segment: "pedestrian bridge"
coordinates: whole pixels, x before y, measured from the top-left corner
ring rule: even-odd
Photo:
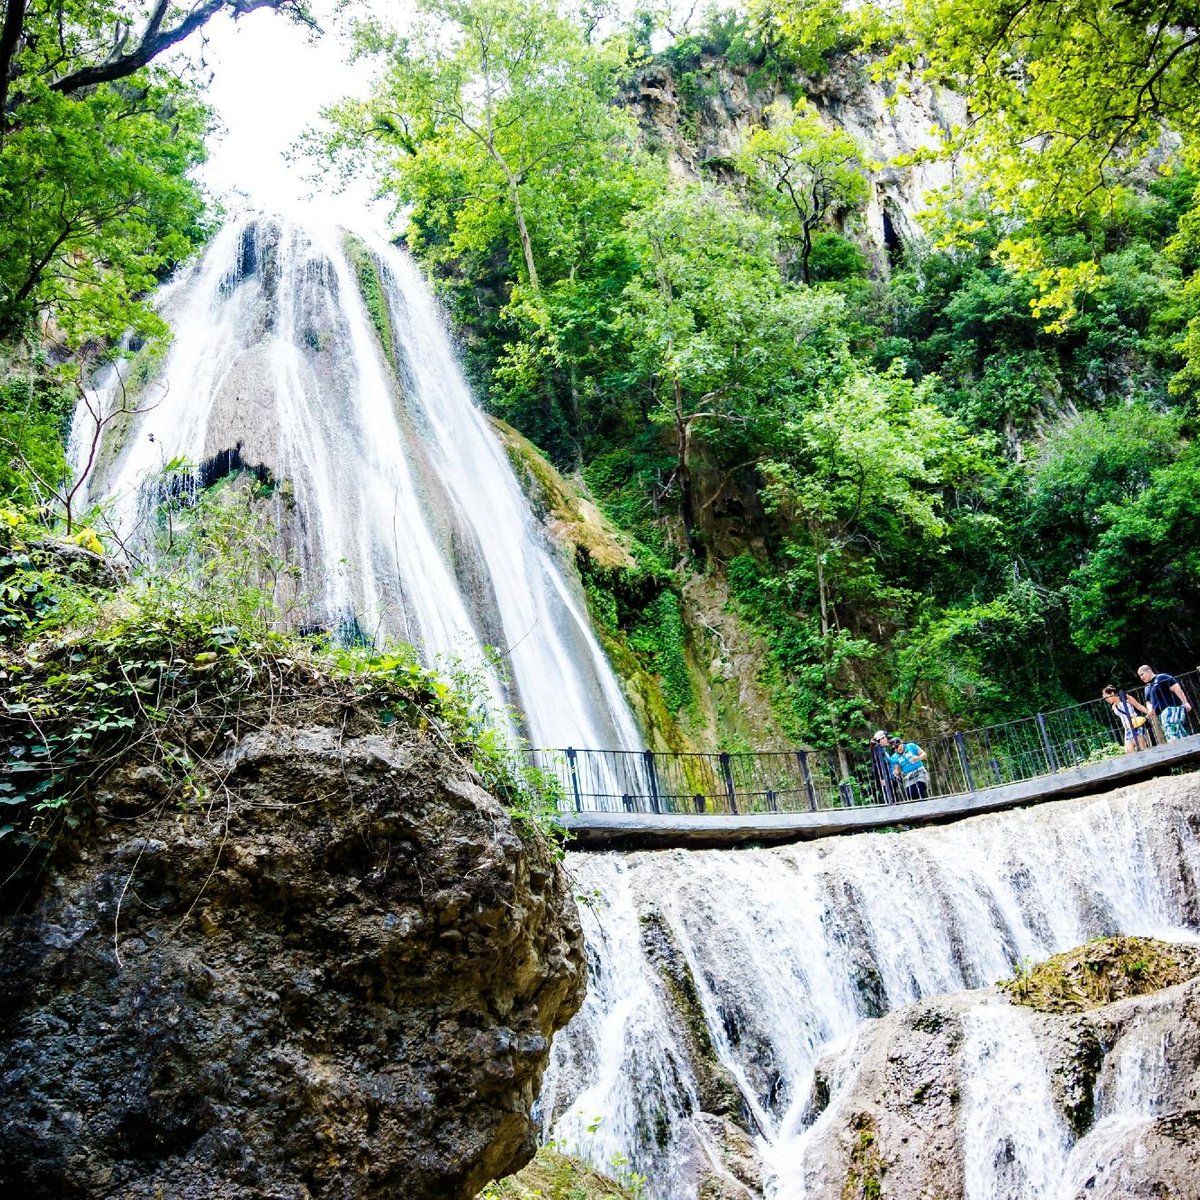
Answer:
[[[587,850],[667,848],[715,848],[754,845],[770,845],[887,828],[947,822],[967,816],[1104,791],[1128,783],[1200,764],[1200,734],[1131,755],[1122,755],[1013,783],[912,801],[897,801],[809,811],[702,814],[595,811],[563,812],[561,819],[572,839],[572,848]]]

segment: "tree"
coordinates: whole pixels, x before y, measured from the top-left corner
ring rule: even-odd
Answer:
[[[218,14],[227,13],[235,17],[263,8],[282,11],[306,23],[313,23],[302,0],[201,0],[182,4],[164,0],[119,5],[91,0],[6,0],[0,42],[0,132],[22,124],[22,106],[34,91],[33,80],[62,96],[78,97],[99,86],[129,78],[167,50],[182,42]]]
[[[203,0],[194,4],[105,2],[101,0],[7,0],[0,32],[0,334],[11,336],[27,328],[36,313],[51,311],[55,329],[77,345],[90,337],[113,338],[129,326],[142,333],[157,327],[154,317],[135,298],[153,285],[164,269],[190,251],[202,234],[203,201],[186,173],[203,158],[208,116],[193,86],[148,64],[220,13],[243,14],[265,6],[307,20],[298,0]]]
[[[1113,188],[1129,179],[1131,171],[1163,150],[1164,131],[1175,131],[1191,149],[1200,121],[1200,7],[1171,0],[932,0],[908,0],[901,11],[909,36],[902,54],[928,57],[929,70],[969,96],[973,118],[958,134],[958,141],[983,168],[997,202],[1035,220],[1090,205],[1108,205]]]
[[[736,164],[748,177],[756,194],[780,220],[785,237],[798,244],[800,279],[810,284],[810,267],[814,235],[831,216],[860,206],[869,195],[869,185],[864,175],[859,148],[852,137],[823,123],[809,104],[802,102],[792,106],[780,102],[767,111],[767,122],[748,138]]]
[[[1134,498],[1122,498],[1104,507],[1103,516],[1107,524],[1086,563],[1072,575],[1071,634],[1081,649],[1092,653],[1105,649],[1118,649],[1130,663],[1194,653],[1198,643],[1195,631],[1200,620],[1200,496],[1195,485],[1200,467],[1200,451],[1194,443],[1177,461],[1156,471],[1148,487]]]
[[[898,526],[901,553],[905,539],[941,538],[947,527],[942,513],[945,489],[964,476],[979,455],[980,447],[957,423],[930,402],[933,380],[915,386],[896,368],[882,374],[868,373],[844,361],[829,379],[819,405],[795,413],[784,424],[772,456],[760,465],[766,504],[806,553],[791,556],[812,573],[819,613],[822,665],[834,740],[841,742],[835,699],[837,666],[844,653],[845,634],[838,627],[837,601],[853,572],[852,551],[866,558],[887,526]]]
[[[451,253],[497,238],[501,217],[511,221],[529,290],[536,299],[540,292],[538,211],[529,204],[540,183],[577,172],[631,132],[629,120],[610,105],[624,53],[617,42],[594,48],[574,21],[560,15],[556,0],[419,0],[420,21],[404,37],[377,21],[364,22],[356,30],[357,54],[383,58],[383,71],[370,101],[340,103],[326,112],[330,127],[314,139],[354,168],[365,151],[382,171],[382,188],[399,202],[423,206],[423,224],[441,231]],[[542,199],[557,191],[554,213],[571,200],[552,186],[542,189]]]
[[[779,276],[775,256],[776,245],[769,225],[713,190],[681,187],[670,190],[657,205],[631,217],[630,234],[634,257],[643,267],[625,289],[620,322],[643,376],[649,378],[657,400],[651,419],[673,428],[676,460],[674,482],[679,488],[682,516],[693,553],[705,554],[692,478],[694,446],[700,428],[710,444],[723,440],[721,457],[732,467],[741,458],[757,459],[764,426],[772,421],[774,409],[798,385],[811,353],[840,310],[838,297],[816,296],[786,286]]]
[[[1028,543],[1038,549],[1039,566],[1060,584],[1071,572],[1083,565],[1107,526],[1106,514],[1135,500],[1151,483],[1159,469],[1173,461],[1181,452],[1181,413],[1162,413],[1143,405],[1127,405],[1102,414],[1086,413],[1074,424],[1062,430],[1040,451],[1031,474],[1027,516],[1023,528]]]

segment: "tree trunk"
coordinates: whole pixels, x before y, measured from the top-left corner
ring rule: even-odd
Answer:
[[[817,576],[819,607],[822,641],[823,672],[826,690],[826,701],[829,706],[829,718],[834,740],[840,774],[843,779],[848,778],[850,774],[848,759],[842,742],[840,724],[833,699],[832,658],[830,647],[831,624],[829,617],[829,607],[821,540],[815,526],[810,522],[809,530],[815,556]]]
[[[705,557],[705,548],[697,526],[695,504],[689,463],[690,449],[690,422],[684,418],[682,388],[678,378],[674,376],[672,380],[677,434],[677,473],[681,494],[681,509],[688,545],[694,555],[702,562]]]
[[[8,94],[13,62],[21,39],[26,8],[26,0],[8,0],[3,25],[0,29],[0,136],[7,125]]]
[[[529,283],[533,295],[540,300],[540,288],[531,239],[521,204],[518,181],[506,165],[501,163],[507,178],[510,197],[517,225]]]

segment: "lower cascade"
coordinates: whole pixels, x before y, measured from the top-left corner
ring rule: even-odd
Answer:
[[[887,1072],[869,1077],[871,1039],[886,1037],[889,1021],[908,1021],[897,1045],[916,1045],[926,1029],[947,1027],[941,1060],[918,1069],[904,1100],[949,1097],[936,1122],[918,1112],[904,1142],[942,1163],[909,1192],[896,1150],[887,1195],[958,1195],[974,1200],[1141,1194],[1087,1189],[1162,1105],[1170,1038],[1153,1003],[1124,1030],[1101,1039],[1112,1052],[1088,1090],[1083,1117],[1057,1094],[1063,1069],[1040,1023],[1052,1022],[991,992],[953,997],[950,1016],[935,998],[991,986],[1017,966],[1116,933],[1195,942],[1200,921],[1200,831],[1193,775],[1135,786],[1106,796],[975,818],[942,829],[860,835],[772,850],[649,852],[567,856],[583,906],[590,986],[583,1008],[557,1040],[542,1095],[543,1119],[554,1140],[600,1165],[631,1163],[655,1198],[768,1197],[786,1200],[880,1193],[854,1190],[871,1174],[874,1133],[864,1125],[851,1152],[835,1154],[836,1130],[864,1121],[862,1105],[898,1101],[902,1087]],[[942,1156],[930,1156],[927,1137],[954,1143]]]

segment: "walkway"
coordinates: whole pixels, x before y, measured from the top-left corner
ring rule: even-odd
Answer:
[[[725,848],[749,845],[772,845],[877,829],[947,822],[974,814],[1003,810],[1056,799],[1102,792],[1123,784],[1200,763],[1200,733],[1132,755],[1122,755],[1009,784],[922,800],[810,811],[737,814],[701,814],[585,811],[562,813],[563,824],[573,837],[572,848],[585,850],[687,848]]]

